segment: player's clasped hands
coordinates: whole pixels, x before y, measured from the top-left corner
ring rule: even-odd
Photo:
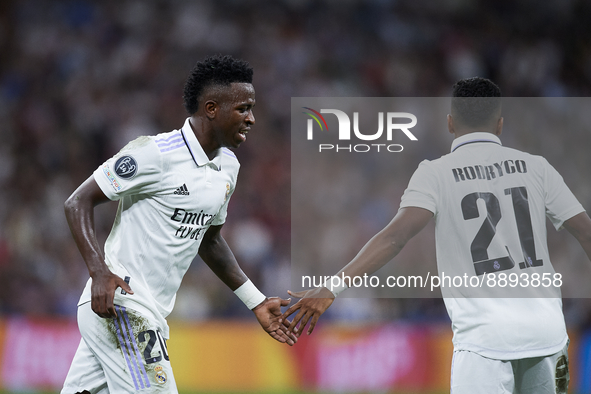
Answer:
[[[309,335],[313,332],[314,328],[320,317],[330,306],[334,300],[334,296],[326,287],[322,287],[296,292],[287,291],[292,296],[301,299],[289,308],[282,316],[284,322],[288,322],[287,318],[299,310],[289,325],[287,331],[287,335],[293,335],[300,336],[308,322],[310,323],[307,333]]]
[[[267,297],[266,300],[254,308],[252,310],[263,329],[273,338],[278,341],[292,346],[297,342],[297,338],[293,332],[287,334],[287,330],[290,322],[282,318],[281,307],[289,305],[291,299],[282,299],[278,297]]]

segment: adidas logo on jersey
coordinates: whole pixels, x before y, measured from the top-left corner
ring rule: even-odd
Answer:
[[[181,187],[177,188],[174,192],[174,194],[181,195],[188,195],[190,194],[185,183]]]

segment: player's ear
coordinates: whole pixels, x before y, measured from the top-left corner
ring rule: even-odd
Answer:
[[[500,117],[497,123],[497,127],[496,130],[495,135],[500,136],[502,133],[504,117]]]
[[[455,134],[455,131],[453,123],[453,119],[451,115],[449,113],[447,116],[448,131],[452,134]]]
[[[219,104],[214,100],[206,100],[204,104],[204,112],[207,118],[210,119],[214,119],[216,116],[219,108]]]

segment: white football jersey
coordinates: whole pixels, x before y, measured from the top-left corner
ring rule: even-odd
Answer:
[[[126,280],[134,292],[133,296],[117,288],[115,296],[115,303],[155,318],[162,322],[167,331],[163,333],[168,338],[168,331],[165,319],[173,309],[177,291],[183,277],[197,253],[204,234],[211,225],[219,225],[225,222],[228,203],[235,187],[240,164],[235,155],[227,148],[220,148],[214,158],[210,161],[195,136],[187,119],[182,129],[153,136],[140,137],[126,145],[121,151],[98,168],[94,173],[94,179],[108,198],[120,201],[113,227],[105,243],[105,259],[110,270]],[[82,295],[79,304],[91,301],[91,278]]]
[[[412,177],[401,201],[401,207],[420,207],[433,212],[436,223],[436,250],[439,275],[486,278],[486,274],[506,274],[521,279],[516,288],[495,286],[492,298],[483,298],[481,293],[471,293],[469,288],[443,290],[445,304],[452,322],[454,349],[474,351],[485,357],[506,360],[548,355],[560,351],[568,340],[563,315],[559,288],[554,287],[545,292],[543,286],[524,286],[525,279],[531,280],[534,273],[547,273],[551,279],[554,272],[549,257],[546,236],[546,215],[558,230],[565,221],[584,210],[557,172],[544,158],[501,146],[500,138],[490,133],[476,132],[456,138],[452,144],[452,152],[436,160],[422,162]],[[544,294],[544,298],[532,298],[532,294]]]

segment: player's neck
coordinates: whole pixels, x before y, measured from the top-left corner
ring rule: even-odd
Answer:
[[[216,156],[216,151],[220,148],[220,144],[213,138],[213,134],[205,132],[205,126],[200,118],[193,116],[189,119],[189,123],[194,134],[202,148],[204,152],[207,156],[210,161]]]
[[[494,132],[490,130],[482,129],[472,129],[470,130],[456,130],[454,133],[454,138],[458,138],[463,136],[466,135],[476,133],[487,133],[499,136]]]
[[[464,124],[456,121],[451,115],[447,115],[448,131],[455,136],[453,138],[458,138],[468,134],[479,132],[483,132],[490,133],[498,137],[502,134],[503,126],[504,122],[503,117],[499,117],[494,123],[486,123],[476,127],[464,125]]]

